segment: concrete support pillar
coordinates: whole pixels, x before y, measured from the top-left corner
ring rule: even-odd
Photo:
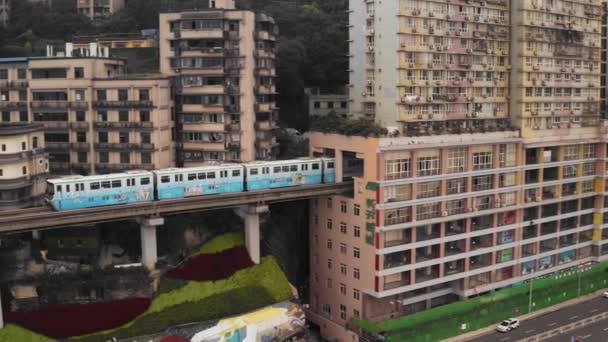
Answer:
[[[156,227],[164,225],[164,218],[160,217],[156,218],[144,218],[138,219],[140,226],[141,250],[142,254],[141,259],[142,264],[149,270],[154,270],[158,259],[157,250],[157,246]]]
[[[259,214],[267,212],[269,210],[268,206],[257,206],[254,205],[250,206],[245,206],[237,208],[235,211],[244,221],[245,235],[245,244],[251,258],[254,263],[258,265],[261,261],[260,242],[260,219]]]

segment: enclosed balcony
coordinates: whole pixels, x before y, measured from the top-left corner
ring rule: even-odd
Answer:
[[[485,216],[473,217],[471,220],[471,230],[473,231],[477,231],[486,229],[490,228],[494,226],[494,215],[483,215]]]
[[[411,264],[411,256],[412,250],[406,250],[408,251],[403,251],[387,254],[384,257],[384,269],[388,269],[392,268],[406,265]]]
[[[558,245],[558,239],[556,238],[551,238],[553,239],[544,240],[540,242],[540,252],[543,253],[552,251],[557,249]]]
[[[569,217],[571,218],[563,219],[561,220],[560,225],[560,231],[564,231],[572,229],[577,228],[578,221],[577,217]]]
[[[445,243],[445,255],[448,256],[460,254],[465,252],[465,240],[460,240],[456,241],[453,241]]]
[[[384,234],[384,248],[390,247],[408,244],[412,242],[412,229],[400,229],[402,230],[389,231]]]
[[[522,246],[522,255],[523,257],[527,257],[532,256],[538,254],[538,244],[536,243],[531,243]]]
[[[416,283],[420,283],[437,279],[440,277],[439,269],[439,265],[433,265],[435,266],[431,266],[416,270],[415,279]]]
[[[537,157],[538,151],[537,149],[527,149],[526,152],[526,163],[527,165],[538,164],[539,160],[538,155]]]
[[[525,221],[529,221],[538,219],[538,217],[539,207],[530,207],[524,209],[524,216],[523,220]]]
[[[538,183],[539,181],[539,170],[535,170],[526,170],[525,175],[525,183],[527,184],[531,184]]]
[[[460,259],[460,260],[453,261],[445,263],[444,264],[444,272],[445,276],[456,274],[464,272],[465,261],[464,259]]]
[[[479,236],[470,238],[469,245],[470,243],[470,250],[473,251],[480,249],[492,247],[493,245],[493,234],[486,234],[488,235]]]
[[[405,271],[407,272],[403,272],[387,276],[384,277],[384,285],[383,287],[385,291],[410,285],[411,280],[410,277],[410,271]]]
[[[532,224],[523,228],[523,240],[535,238],[539,235],[538,229],[538,225]]]
[[[558,187],[556,186],[548,186],[542,188],[542,198],[545,200],[556,198],[558,197]]]
[[[458,220],[454,221],[450,221],[445,223],[445,235],[448,236],[456,235],[464,233],[466,230],[465,225],[466,227],[466,221],[464,220]]]
[[[550,168],[544,168],[543,171],[543,181],[553,181],[558,179],[558,172],[559,168],[557,167],[552,167]]]
[[[469,258],[469,270],[473,270],[489,266],[492,264],[492,253],[486,253],[486,254],[475,256]]]
[[[563,202],[561,205],[561,213],[564,214],[575,212],[578,210],[578,200],[570,200],[572,201]]]
[[[562,184],[562,196],[568,196],[575,195],[577,192],[577,183],[568,183],[566,184]]]
[[[594,230],[590,229],[579,233],[578,236],[578,243],[582,243],[591,241],[593,237],[593,231]]]
[[[580,221],[579,225],[582,226],[587,226],[593,224],[593,214],[586,214],[580,216]]]
[[[440,254],[440,244],[430,246],[422,247],[416,249],[416,263],[420,262],[433,260],[439,258]]]
[[[427,225],[416,227],[416,240],[417,242],[430,240],[433,239],[439,238],[441,233],[441,225],[439,224],[430,224],[428,225]]]
[[[540,217],[544,218],[554,216],[559,214],[558,205],[559,204],[550,204],[542,206],[542,216]]]
[[[559,248],[562,248],[572,246],[576,244],[577,242],[577,234],[569,234],[571,235],[561,236],[559,239]]]

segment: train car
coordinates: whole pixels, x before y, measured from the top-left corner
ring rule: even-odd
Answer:
[[[245,164],[247,175],[247,190],[251,191],[293,186],[313,184],[321,184],[323,175],[323,163],[321,159],[302,158],[291,160],[260,162],[253,162]]]
[[[124,204],[144,202],[149,202],[154,200],[154,192],[153,173],[146,171],[133,171],[125,173],[90,176],[70,176],[57,179],[48,180],[48,196],[47,201],[52,208],[58,211]]]
[[[226,164],[220,165],[187,168],[177,168],[154,171],[157,190],[157,199],[161,200],[182,198],[196,196],[227,193],[240,192],[244,191],[244,167],[239,164]]]
[[[335,159],[331,158],[322,158],[323,166],[323,182],[327,184],[331,184],[336,182],[335,161]]]

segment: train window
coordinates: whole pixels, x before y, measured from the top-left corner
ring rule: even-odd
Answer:
[[[216,176],[215,172],[209,172],[211,173],[207,173],[207,178],[210,179],[215,179],[216,177]]]
[[[80,185],[79,184],[75,184],[75,190],[76,192],[80,191]]]
[[[68,185],[70,184],[66,185],[66,192],[70,192],[70,185]]]
[[[188,181],[191,181],[196,180],[197,176],[196,174],[188,174]]]
[[[104,181],[106,182],[101,182],[101,188],[106,189],[112,188],[111,187],[111,183],[108,181]]]
[[[146,185],[150,184],[150,178],[143,178],[140,180],[140,184],[142,185]]]
[[[227,178],[228,176],[228,171],[220,171],[220,178]]]
[[[281,167],[274,167],[273,169],[273,173],[280,173],[281,171]]]
[[[288,166],[283,166],[282,168],[282,172],[288,172],[290,171],[290,167]]]
[[[90,185],[90,189],[93,190],[99,190],[100,188],[100,183],[96,182],[97,183],[91,183]]]
[[[334,168],[334,162],[328,162],[327,167],[327,168],[332,169]]]
[[[80,190],[83,191],[85,190],[85,185],[86,184],[82,183],[80,185]]]
[[[206,173],[199,173],[198,175],[198,179],[201,180],[205,180],[206,178]]]
[[[313,163],[312,166],[312,170],[319,170],[319,164],[317,163]]]
[[[309,165],[307,164],[303,164],[302,167],[302,171],[308,171],[308,169]]]
[[[256,168],[252,169],[250,169],[250,175],[255,176],[253,175],[258,175],[258,169]]]
[[[57,185],[56,190],[58,192],[62,192],[62,186],[61,185]]]
[[[118,188],[122,186],[122,182],[119,180],[115,180],[113,181],[112,182],[112,188]]]
[[[298,170],[298,165],[291,165],[290,167],[290,171],[293,172],[297,172]]]
[[[162,176],[161,179],[161,183],[169,183],[170,181],[170,176]]]
[[[263,167],[262,169],[262,173],[265,174],[269,174],[269,167]]]
[[[232,173],[232,177],[239,177],[240,175],[240,170],[233,170]]]

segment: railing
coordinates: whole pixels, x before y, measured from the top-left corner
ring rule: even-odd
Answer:
[[[149,143],[95,143],[94,145],[96,149],[105,150],[117,150],[121,151],[138,150],[154,150],[156,145]]]
[[[564,326],[529,337],[524,339],[518,340],[518,342],[530,342],[541,341],[545,340],[561,335],[565,334],[570,331],[578,329],[585,326],[590,325],[608,318],[608,311],[601,313],[573,323],[568,324]]]
[[[146,128],[150,129],[154,127],[152,122],[95,122],[94,125],[95,128]]]
[[[96,108],[150,108],[154,107],[153,102],[148,100],[128,101],[116,101],[101,100],[97,101],[93,101],[93,107]]]
[[[69,105],[69,101],[32,101],[31,104],[31,108],[34,109],[68,109]]]
[[[16,109],[27,109],[27,102],[23,101],[9,101],[11,102],[4,101],[0,101],[0,109],[9,109],[7,110]]]

